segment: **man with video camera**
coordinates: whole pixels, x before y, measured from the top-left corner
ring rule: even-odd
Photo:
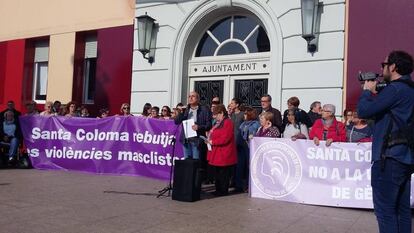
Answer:
[[[386,58],[382,65],[383,76],[387,86],[378,93],[376,89],[377,83],[376,79],[368,80],[364,81],[363,91],[358,104],[358,116],[365,119],[374,118],[375,122],[372,147],[372,156],[371,183],[373,190],[373,197],[374,211],[378,222],[380,233],[407,233],[411,232],[411,211],[410,206],[411,174],[413,173],[414,156],[412,136],[406,136],[414,132],[404,133],[408,129],[412,128],[412,117],[414,106],[414,84],[410,76],[413,70],[413,58],[407,53],[403,51],[393,51]]]

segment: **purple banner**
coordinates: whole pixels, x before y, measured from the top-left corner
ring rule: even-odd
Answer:
[[[20,119],[25,144],[34,167],[39,169],[62,170],[72,170],[103,174],[137,175],[160,179],[169,179],[170,169],[174,159],[182,159],[182,146],[176,138],[180,135],[181,127],[174,124],[173,120],[162,120],[139,117],[125,117],[117,116],[100,119],[33,116],[25,116]],[[176,142],[175,149],[173,143]]]
[[[330,147],[326,147],[323,141],[318,147],[310,140],[301,140],[293,141],[288,139],[254,138],[250,145],[250,151],[251,159],[250,163],[251,197],[281,200],[292,202],[331,206],[359,208],[373,208],[372,200],[371,175],[371,143],[333,143]]]

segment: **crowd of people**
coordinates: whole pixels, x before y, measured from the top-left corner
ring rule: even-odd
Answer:
[[[320,101],[316,101],[311,104],[309,112],[299,108],[300,102],[299,97],[290,97],[287,102],[287,109],[283,114],[277,109],[272,107],[272,99],[270,95],[261,96],[261,109],[256,109],[251,106],[246,106],[239,98],[233,98],[227,107],[223,105],[218,97],[214,97],[209,106],[201,105],[198,93],[192,91],[189,96],[187,105],[180,103],[173,108],[166,106],[159,107],[146,103],[143,107],[141,117],[145,117],[166,120],[173,120],[179,125],[185,120],[194,119],[195,124],[193,128],[197,133],[198,137],[188,138],[181,136],[180,140],[184,146],[184,158],[207,160],[215,175],[215,182],[218,195],[226,195],[231,178],[237,191],[243,192],[247,190],[249,154],[249,141],[254,137],[288,138],[292,140],[305,139],[313,140],[316,145],[321,141],[326,141],[326,146],[330,146],[332,142],[366,142],[371,141],[372,131],[371,127],[365,119],[360,119],[355,111],[349,110],[344,110],[344,118],[342,122],[338,121],[335,116],[336,111],[334,105],[330,104],[321,105]],[[15,109],[14,101],[9,101],[7,109],[1,113],[0,140],[2,145],[6,145],[9,149],[7,153],[9,161],[14,161],[18,147],[22,140],[18,117],[22,114]],[[64,105],[59,101],[52,102],[48,100],[44,105],[44,110],[39,112],[34,101],[28,101],[25,106],[27,115],[78,117],[92,117],[86,106],[79,106],[76,102],[72,101]],[[112,115],[121,116],[132,116],[129,103],[122,103],[119,113]],[[104,118],[110,116],[109,108],[101,108],[97,118]],[[208,143],[211,150],[205,150]],[[200,136],[208,138],[203,141]]]
[[[283,114],[271,105],[272,99],[270,95],[261,96],[261,109],[256,109],[251,106],[246,106],[237,98],[233,98],[227,108],[221,103],[218,97],[214,98],[210,106],[201,105],[199,101],[200,97],[197,92],[191,92],[188,97],[188,106],[179,105],[174,108],[175,113],[171,117],[178,124],[182,124],[185,120],[193,119],[195,123],[191,128],[197,132],[197,137],[186,138],[183,134],[180,140],[184,147],[184,157],[190,159],[199,159],[207,161],[214,175],[214,181],[216,188],[215,194],[220,196],[228,194],[230,184],[234,185],[236,192],[246,192],[248,185],[249,163],[249,141],[254,137],[262,137],[285,138],[293,140],[304,139],[311,139],[317,145],[324,140],[326,146],[330,146],[333,142],[368,142],[372,140],[372,127],[366,120],[360,119],[355,111],[347,110],[343,121],[337,121],[336,116],[336,107],[330,103],[322,106],[319,101],[312,102],[309,113],[299,108],[300,102],[299,97],[290,97],[287,102],[287,109]],[[144,109],[152,109],[147,105]],[[147,114],[151,117],[150,110]]]

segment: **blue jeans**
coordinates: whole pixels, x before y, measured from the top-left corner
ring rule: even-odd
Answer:
[[[411,233],[411,215],[410,202],[411,180],[411,175],[413,171],[413,166],[401,163],[393,159],[387,159],[386,158],[383,171],[382,168],[382,162],[378,161],[374,162],[371,172],[372,178],[371,183],[373,190],[373,197],[374,211],[377,218],[380,233]]]
[[[185,159],[190,158],[196,159],[200,159],[200,152],[198,146],[198,142],[190,141],[186,143],[183,143],[183,147],[184,157]]]
[[[9,147],[9,150],[7,154],[9,158],[11,158],[17,154],[17,152],[19,145],[19,141],[16,137],[12,137],[9,142],[1,142],[1,144]]]

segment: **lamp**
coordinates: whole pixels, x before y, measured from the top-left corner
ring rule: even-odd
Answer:
[[[308,52],[313,53],[315,52],[317,48],[316,44],[311,44],[311,40],[315,39],[316,24],[318,15],[318,10],[319,0],[301,0],[301,5],[302,27],[302,36],[307,42],[307,48]]]
[[[155,27],[155,19],[154,19],[146,14],[136,17],[138,26],[137,28],[138,38],[138,50],[142,53],[144,58],[148,60],[149,64],[154,62],[154,57],[150,56],[151,44],[153,35],[153,31]]]

